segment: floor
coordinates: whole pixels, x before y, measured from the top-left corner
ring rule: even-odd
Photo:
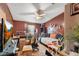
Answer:
[[[39,43],[38,42],[39,47],[38,45],[39,50],[37,51],[33,51],[29,54],[25,52],[26,53],[21,54],[22,51],[19,52],[17,56],[46,56],[45,53],[45,52],[47,48],[41,44]]]
[[[43,45],[40,43],[38,43],[39,46],[38,47],[39,51],[34,51],[32,52],[32,56],[46,56],[45,53],[45,52],[47,48]],[[21,49],[22,51],[22,47],[24,44],[25,46],[25,40],[26,39],[22,38],[20,39],[21,43],[20,44],[21,50],[20,50],[22,53]],[[20,55],[19,53],[18,57]],[[28,55],[23,55],[26,56]],[[21,46],[21,45],[22,45],[22,46]]]

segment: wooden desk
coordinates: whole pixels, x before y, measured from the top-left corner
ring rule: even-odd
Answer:
[[[19,38],[20,40],[20,36],[13,36],[13,40],[18,40],[17,45],[18,48],[20,48],[20,43],[18,42],[20,42]]]
[[[46,47],[49,49],[47,50],[51,50],[57,54],[61,56],[67,56],[68,54],[64,52],[66,51],[59,51],[59,48],[62,46],[55,47],[57,46],[51,46],[53,45],[48,46],[48,44],[44,44],[43,42],[39,42],[42,44]]]
[[[13,36],[14,39],[20,38],[20,36]]]

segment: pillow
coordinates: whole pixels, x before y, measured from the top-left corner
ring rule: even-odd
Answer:
[[[52,33],[54,34],[50,34],[50,38],[56,38],[56,33]]]

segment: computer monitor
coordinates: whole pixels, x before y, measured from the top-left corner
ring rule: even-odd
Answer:
[[[5,27],[4,31],[5,29],[4,34],[5,32],[4,40],[4,44],[6,44],[6,43],[11,37],[12,33],[12,29],[13,25],[10,23],[12,22],[10,22],[6,20],[5,19],[5,23],[4,27],[5,25],[4,29]]]

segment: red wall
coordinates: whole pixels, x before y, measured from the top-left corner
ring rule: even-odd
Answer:
[[[0,3],[0,18],[3,18],[3,20],[6,20],[12,24],[13,19],[9,9],[6,3]],[[7,43],[8,40],[10,40],[6,38],[10,38],[12,34],[12,31],[8,32],[9,31],[5,31],[4,34],[5,41],[3,40],[4,43],[3,44],[3,48],[5,45],[5,43]],[[10,34],[10,32],[11,32],[11,33]]]
[[[64,13],[63,13],[59,15],[49,21],[45,23],[45,27],[48,27],[50,23],[55,24],[62,24],[64,21]]]
[[[25,22],[15,21],[13,21],[13,25],[14,31],[25,31],[25,27],[24,26]]]
[[[25,24],[30,25],[35,25],[35,26],[38,30],[39,33],[38,34],[40,33],[40,24],[32,23],[30,23],[22,21],[17,21],[13,20],[13,27],[14,33],[15,35],[17,31],[21,31],[22,32],[26,31]]]
[[[5,20],[9,21],[11,24],[13,19],[11,13],[6,3],[0,3],[0,7],[4,13],[4,14],[1,15],[1,12],[0,14],[1,16],[0,17],[4,19]]]

